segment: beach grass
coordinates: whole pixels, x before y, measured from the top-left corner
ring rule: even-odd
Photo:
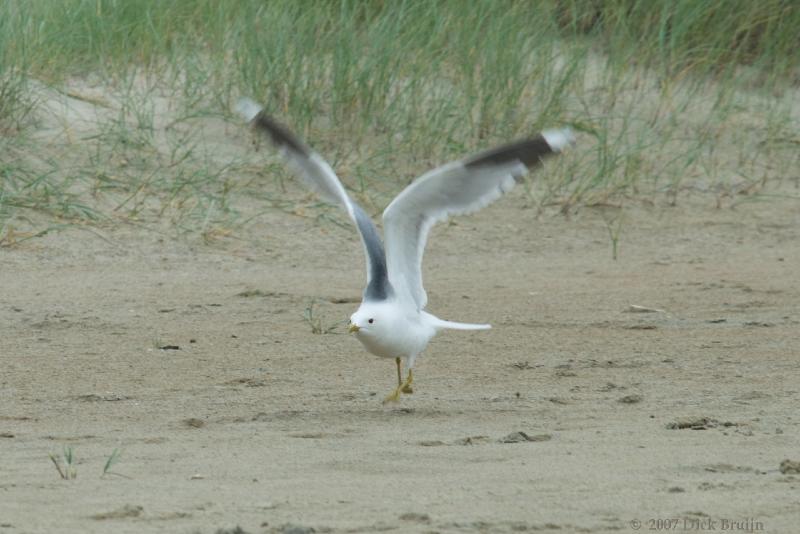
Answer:
[[[790,0],[722,0],[702,2],[687,0],[411,1],[89,0],[5,0],[0,13],[0,245],[19,242],[15,235],[75,224],[155,223],[208,238],[251,220],[243,205],[254,200],[266,209],[293,209],[285,188],[286,172],[262,153],[255,160],[230,107],[237,98],[248,95],[303,136],[332,162],[354,194],[377,211],[405,184],[434,165],[550,126],[571,125],[579,134],[579,145],[569,156],[549,164],[527,193],[541,205],[556,204],[564,211],[613,199],[645,198],[677,203],[682,193],[709,193],[720,204],[743,193],[758,193],[791,179],[798,162],[798,82],[800,78],[800,5]]]

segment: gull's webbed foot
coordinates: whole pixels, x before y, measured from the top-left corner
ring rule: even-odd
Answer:
[[[386,397],[383,402],[385,404],[391,402],[397,402],[402,392],[403,393],[410,394],[414,392],[411,386],[413,382],[413,371],[409,368],[408,376],[405,381],[401,382],[395,390]],[[398,378],[400,378],[399,371],[399,363],[398,366]]]
[[[383,403],[384,404],[386,404],[392,402],[397,402],[399,399],[401,393],[401,389],[402,388],[398,387],[391,393],[384,398]]]
[[[400,386],[403,393],[409,394],[413,394],[412,382],[413,384],[413,371],[409,368],[407,380]]]

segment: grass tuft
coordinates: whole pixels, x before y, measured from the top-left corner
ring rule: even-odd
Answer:
[[[256,99],[328,157],[361,201],[378,211],[412,178],[436,164],[551,126],[568,123],[583,134],[577,149],[537,174],[536,200],[568,212],[577,206],[635,195],[677,203],[683,193],[699,191],[714,195],[719,206],[743,195],[758,195],[782,184],[797,166],[800,5],[792,0],[672,0],[547,0],[540,2],[505,0],[294,1],[140,0],[5,0],[0,7],[0,235],[36,234],[44,229],[127,224],[158,226],[213,242],[233,235],[266,208],[292,212],[299,201],[284,188],[284,172],[242,144],[243,127],[230,116],[230,105],[242,94]]]
[[[65,480],[72,480],[77,478],[76,458],[75,457],[73,448],[70,446],[65,446],[61,455],[57,455],[54,453],[50,453],[49,457],[57,470],[60,477]]]
[[[104,465],[103,471],[101,475],[102,477],[108,474],[118,474],[110,471],[111,467],[120,459],[122,452],[120,449],[116,448],[111,452]],[[118,475],[121,476],[125,475]]]
[[[329,334],[334,333],[337,328],[343,323],[341,322],[337,322],[328,324],[324,324],[323,319],[319,313],[319,308],[315,300],[312,300],[304,311],[303,316],[304,319],[311,329],[312,334]]]

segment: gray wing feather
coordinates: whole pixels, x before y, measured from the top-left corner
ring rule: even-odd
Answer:
[[[416,180],[397,196],[383,213],[389,281],[400,296],[410,299],[420,310],[426,306],[427,298],[422,282],[421,265],[428,234],[433,224],[452,215],[471,213],[485,207],[513,188],[517,181],[521,180],[531,167],[538,165],[544,157],[559,151],[575,140],[570,131],[566,129],[546,132],[532,139],[523,140],[486,151],[462,161],[452,162],[427,173]]]
[[[383,244],[375,226],[370,218],[357,204],[353,203],[354,219],[361,235],[363,244],[368,258],[368,283],[364,292],[364,299],[371,301],[385,300],[393,294],[391,286],[389,282],[387,266]]]
[[[290,168],[301,178],[305,185],[327,201],[342,206],[354,222],[360,234],[367,261],[367,285],[364,291],[364,300],[383,300],[392,295],[392,288],[388,278],[385,251],[379,234],[374,224],[361,207],[350,198],[333,170],[327,162],[284,126],[265,114],[257,104],[247,99],[242,99],[237,106],[237,111],[256,128],[266,134],[272,143],[279,151]]]

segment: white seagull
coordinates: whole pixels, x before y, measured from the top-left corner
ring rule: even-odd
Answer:
[[[360,234],[367,260],[367,283],[360,306],[351,316],[349,329],[369,352],[380,357],[394,358],[397,366],[398,385],[383,402],[397,401],[402,393],[412,393],[413,367],[415,360],[438,331],[443,329],[482,330],[492,328],[487,324],[469,324],[443,320],[425,311],[427,296],[422,284],[421,264],[428,233],[433,224],[450,216],[477,211],[506,193],[546,156],[560,152],[575,141],[569,128],[542,131],[538,136],[514,142],[438,167],[421,176],[403,190],[383,212],[386,249],[372,220],[348,195],[334,171],[325,160],[285,127],[264,113],[261,106],[248,99],[241,99],[235,108],[253,127],[265,133],[292,169],[308,186],[325,200],[342,206],[354,222]],[[406,379],[402,378],[401,359],[405,359]]]

